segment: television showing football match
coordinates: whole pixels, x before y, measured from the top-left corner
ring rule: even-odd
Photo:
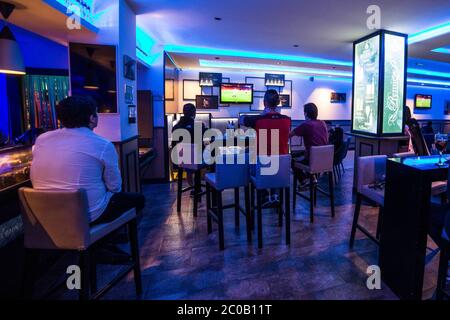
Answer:
[[[223,104],[253,104],[253,84],[226,83],[221,84],[220,101]]]
[[[415,108],[424,109],[430,109],[432,106],[432,97],[431,95],[427,95],[417,94],[415,97]]]

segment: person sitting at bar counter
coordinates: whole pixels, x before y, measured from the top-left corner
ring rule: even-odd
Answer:
[[[87,194],[89,217],[91,225],[111,222],[130,209],[135,208],[139,211],[143,209],[145,204],[145,198],[142,194],[121,192],[122,181],[118,163],[118,157],[114,145],[109,141],[92,132],[98,122],[97,108],[95,102],[88,97],[74,96],[62,100],[56,107],[57,116],[64,128],[44,133],[38,137],[33,149],[33,158],[30,175],[33,188],[40,190],[75,190],[84,189]]]
[[[184,129],[188,131],[190,135],[192,141],[172,141],[172,148],[176,146],[179,142],[190,143],[194,143],[195,131],[195,127],[196,109],[195,105],[191,103],[188,103],[183,106],[183,115],[177,124],[173,128],[172,133],[179,129]],[[187,181],[190,187],[194,185],[193,174],[187,172]],[[201,122],[202,128],[202,138],[206,130],[205,124]],[[194,194],[195,190],[191,190],[191,196],[195,195]]]
[[[242,115],[239,120],[240,125],[255,129],[258,137],[258,155],[284,155],[289,154],[289,133],[291,126],[291,118],[281,114],[277,111],[277,108],[280,103],[279,93],[275,90],[271,89],[266,91],[264,98],[264,112],[260,115]],[[264,207],[276,206],[279,202],[278,195],[272,190],[272,195],[266,194],[263,206]],[[261,148],[259,141],[261,130],[267,130],[267,145]],[[275,145],[273,141],[271,141],[271,130],[278,130],[278,149],[271,150]]]
[[[318,107],[313,103],[307,103],[304,107],[304,114],[306,121],[297,127],[290,133],[290,137],[298,136],[303,137],[306,151],[304,156],[294,160],[309,166],[309,153],[312,146],[321,146],[329,144],[328,128],[325,122],[317,119],[318,117]],[[294,173],[299,181],[299,188],[305,188],[308,183],[308,176],[302,171],[293,167]]]

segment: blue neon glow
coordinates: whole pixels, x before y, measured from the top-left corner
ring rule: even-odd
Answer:
[[[408,68],[408,73],[415,74],[431,76],[447,78],[450,78],[450,73],[442,72],[427,70],[422,69]]]
[[[166,45],[165,47],[165,51],[176,53],[200,54],[207,55],[218,55],[248,58],[269,59],[284,61],[288,61],[319,64],[345,66],[352,67],[352,62],[347,61],[324,59],[323,58],[307,57],[289,55],[265,53],[245,51],[235,50],[229,50],[188,46]]]
[[[430,28],[414,34],[409,36],[408,39],[408,45],[412,44],[426,40],[439,36],[449,33],[450,33],[450,22],[447,22],[447,23]]]
[[[96,17],[93,12],[93,0],[85,0],[86,3],[91,9],[90,13],[86,10],[81,10],[82,14],[80,18],[80,21],[83,26],[92,31],[97,33],[99,30],[95,23]],[[56,0],[42,0],[47,4],[55,9],[68,16],[70,16],[74,13],[67,11],[70,5],[80,6],[76,1]]]
[[[450,46],[448,47],[437,48],[433,50],[430,51],[434,52],[448,54],[450,54]]]
[[[328,75],[344,77],[352,77],[352,72],[346,71],[335,70],[319,69],[305,68],[286,66],[278,66],[266,64],[248,63],[241,62],[221,61],[199,59],[199,64],[201,67],[216,68],[225,68],[247,70],[262,70],[280,72],[284,72],[299,73],[315,75]]]
[[[412,78],[408,78],[408,83],[413,84],[411,83],[420,84],[427,84],[431,85],[442,86],[446,87],[450,86],[450,82],[444,81],[435,80],[431,79],[424,79]]]
[[[152,65],[161,53],[153,53],[152,50],[156,44],[155,40],[151,38],[148,34],[139,27],[136,27],[136,57],[148,65]]]

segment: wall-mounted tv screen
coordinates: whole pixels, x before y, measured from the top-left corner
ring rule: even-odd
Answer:
[[[415,97],[415,108],[422,109],[430,109],[432,106],[432,97],[431,95],[427,95],[417,94]]]
[[[279,103],[278,107],[285,108],[290,108],[291,106],[290,95],[288,94],[281,94],[279,95],[280,99],[280,105]]]
[[[72,95],[90,96],[96,101],[99,113],[117,113],[116,65],[116,46],[69,43],[70,59],[70,70],[71,92]]]
[[[285,75],[279,74],[265,74],[265,85],[267,86],[284,87],[285,85]]]
[[[221,104],[253,104],[253,84],[249,84],[227,83],[223,83],[221,86],[220,99]]]
[[[219,105],[218,96],[206,95],[197,95],[196,98],[196,108],[205,110],[206,109],[218,109]]]
[[[345,103],[346,101],[346,93],[342,93],[332,92],[330,102],[333,103]]]
[[[200,86],[203,87],[217,87],[221,85],[222,81],[222,73],[210,73],[200,72],[199,74],[199,78]]]

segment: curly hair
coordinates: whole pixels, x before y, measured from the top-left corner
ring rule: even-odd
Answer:
[[[90,118],[92,115],[97,116],[97,106],[95,101],[91,97],[81,96],[71,96],[73,97],[68,97],[58,103],[56,110],[57,116],[63,127],[68,128],[72,128],[89,127],[90,122]]]

